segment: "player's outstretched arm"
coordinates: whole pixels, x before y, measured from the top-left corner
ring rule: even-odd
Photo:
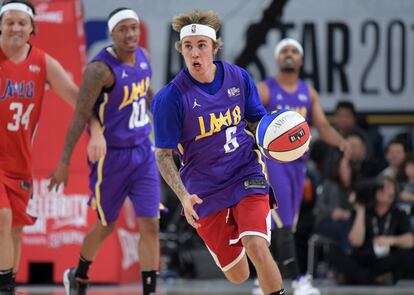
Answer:
[[[46,64],[47,80],[53,91],[57,93],[61,97],[74,109],[75,109],[79,91],[78,87],[70,77],[60,63],[55,59],[49,55],[46,55]],[[103,136],[102,127],[97,117],[92,115],[89,120],[89,126],[91,130],[91,137],[88,146],[88,156],[91,162],[95,162],[106,153],[106,143]]]
[[[46,76],[47,82],[50,86],[52,90],[65,100],[72,108],[75,108],[78,94],[79,90],[77,86],[66,71],[58,61],[49,55],[46,54]]]
[[[350,146],[344,138],[331,126],[322,109],[320,102],[319,96],[314,88],[310,87],[311,103],[312,113],[312,121],[315,127],[317,128],[320,138],[329,144],[335,146],[343,152],[345,157],[348,159],[350,158],[351,150]]]
[[[77,101],[75,112],[65,138],[64,149],[60,162],[56,170],[52,173],[50,183],[48,187],[51,191],[54,187],[58,188],[61,183],[67,184],[69,173],[69,164],[74,149],[88,121],[92,115],[94,105],[102,90],[113,84],[114,80],[113,74],[105,64],[101,62],[94,62],[89,64],[84,74]]]
[[[173,158],[173,151],[170,149],[161,149],[157,148],[155,152],[157,162],[159,170],[164,179],[178,197],[183,207],[184,213],[188,223],[195,228],[201,227],[197,221],[199,217],[193,207],[196,203],[201,205],[202,201],[198,196],[194,194],[190,194],[186,189],[181,179]]]

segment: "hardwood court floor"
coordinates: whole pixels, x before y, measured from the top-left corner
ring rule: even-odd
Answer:
[[[241,285],[232,285],[224,280],[178,280],[174,281],[160,281],[157,295],[211,295],[215,294],[226,295],[249,295],[253,284],[252,280]],[[338,286],[325,282],[318,281],[314,284],[321,290],[322,295],[414,295],[414,281],[401,281],[395,286],[390,287],[364,286]],[[111,294],[128,295],[142,295],[140,285],[124,285],[120,286],[92,286],[87,295],[107,295]],[[64,287],[59,286],[19,286],[17,295],[65,295]],[[287,294],[291,294],[289,286],[291,282],[285,282]]]

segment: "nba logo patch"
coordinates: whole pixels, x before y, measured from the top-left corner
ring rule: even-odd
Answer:
[[[240,94],[240,89],[237,87],[232,87],[228,89],[227,90],[228,95],[229,99],[230,97],[239,96]]]
[[[30,64],[29,67],[29,72],[36,73],[40,73],[41,70],[39,66],[34,64]]]
[[[304,94],[299,94],[298,97],[299,100],[303,102],[306,102],[308,100],[308,96]]]
[[[191,28],[191,33],[196,33],[196,26],[194,23]]]

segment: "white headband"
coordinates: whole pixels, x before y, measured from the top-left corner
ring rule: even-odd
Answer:
[[[214,41],[216,41],[216,31],[212,28],[210,26],[199,24],[189,24],[191,25],[184,26],[180,31],[180,39],[181,41],[184,37],[191,36],[202,35],[210,38]]]
[[[134,11],[131,9],[124,9],[112,15],[108,21],[108,28],[110,32],[111,32],[118,23],[126,19],[135,19],[138,23],[139,21],[139,20],[138,16],[135,11]]]
[[[303,49],[300,43],[297,41],[291,38],[285,38],[280,41],[275,48],[274,54],[275,58],[278,58],[279,55],[281,50],[285,47],[290,45],[291,46],[295,47],[299,52],[301,56],[302,55],[303,57]]]
[[[0,16],[4,14],[6,11],[15,10],[23,12],[27,14],[32,18],[30,19],[34,19],[34,15],[33,12],[29,6],[23,3],[9,3],[1,7],[0,12]]]

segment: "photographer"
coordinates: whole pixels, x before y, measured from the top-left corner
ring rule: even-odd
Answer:
[[[414,241],[414,237],[411,231],[407,215],[394,206],[396,197],[396,183],[391,177],[384,177],[379,181],[357,192],[357,196],[355,206],[355,211],[351,228],[348,238],[350,243],[353,247],[351,253],[345,253],[337,249],[329,255],[329,259],[332,265],[345,281],[346,283],[363,284],[394,284],[409,270],[410,256],[409,249],[413,247]],[[369,199],[373,200],[371,206]]]

